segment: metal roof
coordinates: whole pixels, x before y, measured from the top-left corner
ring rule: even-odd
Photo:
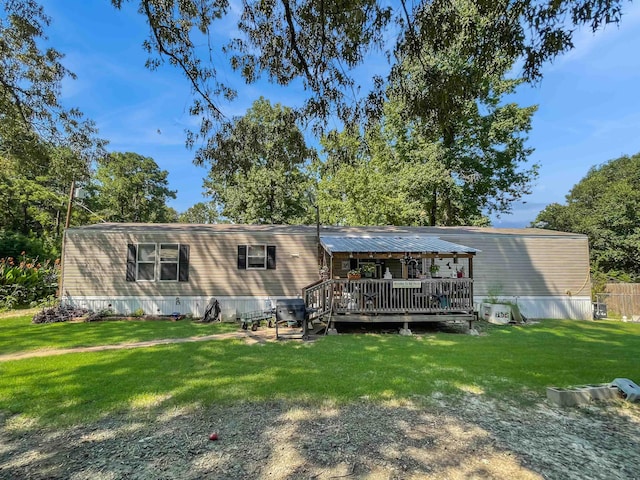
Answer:
[[[379,237],[365,236],[324,236],[320,235],[320,242],[328,253],[343,252],[399,253],[417,252],[444,253],[477,253],[479,250],[462,245],[442,240],[437,237],[420,235],[402,236],[383,236]]]
[[[93,232],[108,233],[167,233],[214,234],[246,233],[252,234],[303,235],[316,235],[317,225],[256,225],[234,224],[184,224],[116,223],[101,223],[97,224],[72,227],[66,231],[72,234],[89,234]],[[537,237],[568,237],[586,239],[586,235],[533,228],[515,229],[461,226],[453,227],[415,227],[393,226],[367,226],[353,227],[320,225],[320,234],[327,236],[368,237],[417,236],[439,237],[477,235],[500,236]]]

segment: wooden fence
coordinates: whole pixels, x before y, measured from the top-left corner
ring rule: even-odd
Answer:
[[[630,319],[640,316],[640,283],[608,283],[605,287],[605,292],[596,295],[597,302],[606,304],[608,316],[619,317],[626,316]]]

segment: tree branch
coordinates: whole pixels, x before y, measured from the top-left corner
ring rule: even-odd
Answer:
[[[185,74],[196,92],[205,100],[208,105],[214,112],[217,117],[222,118],[226,118],[222,111],[214,104],[209,95],[201,86],[198,82],[198,76],[189,70],[183,59],[165,47],[158,32],[163,26],[158,24],[155,20],[153,13],[149,7],[149,1],[143,1],[145,12],[148,19],[151,30],[160,54],[165,54],[178,64]]]
[[[289,30],[290,44],[296,56],[304,71],[306,77],[312,87],[316,84],[316,79],[311,73],[308,65],[297,43],[294,23],[290,6],[289,0],[281,0],[285,9],[285,15]]]

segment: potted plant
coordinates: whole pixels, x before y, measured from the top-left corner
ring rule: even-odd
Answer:
[[[376,265],[372,263],[364,263],[360,268],[360,270],[362,274],[365,278],[369,278],[373,277],[376,271]]]
[[[430,272],[432,277],[436,277],[438,273],[440,268],[438,264],[433,263],[430,267]]]
[[[347,273],[347,277],[349,280],[353,280],[360,279],[361,277],[361,271],[358,269],[352,269]]]

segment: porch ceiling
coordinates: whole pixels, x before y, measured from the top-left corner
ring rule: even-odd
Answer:
[[[324,249],[330,254],[347,252],[348,253],[364,252],[371,253],[416,253],[420,252],[435,253],[463,253],[474,254],[481,251],[476,249],[462,245],[442,240],[438,237],[419,235],[410,235],[408,236],[381,236],[377,237],[367,236],[320,236],[320,241]]]

